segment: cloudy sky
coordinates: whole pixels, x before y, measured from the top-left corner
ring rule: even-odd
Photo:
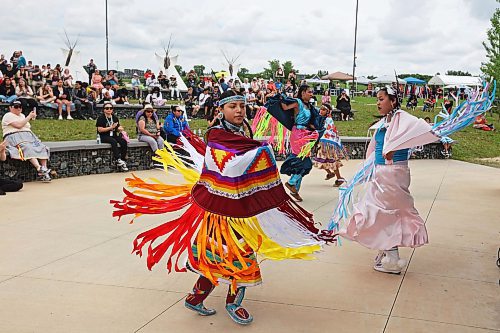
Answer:
[[[252,72],[261,71],[269,59],[290,60],[301,73],[314,73],[320,70],[352,72],[355,13],[356,0],[276,1],[255,0],[251,1],[139,0],[108,0],[109,42],[109,67],[130,68],[157,68],[154,52],[160,53],[172,33],[174,43],[172,53],[179,55],[179,64],[186,70],[198,63],[217,70],[226,68],[221,49],[225,50],[229,57],[235,57],[241,53],[238,62]],[[498,3],[494,0],[359,0],[357,67],[356,72],[360,75],[374,75],[391,74],[395,68],[399,73],[419,73],[431,75],[448,70],[460,70],[478,74],[481,62],[486,60],[482,42],[490,25],[489,21]],[[22,49],[27,59],[36,63],[61,63],[65,60],[60,49],[63,45],[64,28],[72,39],[79,37],[78,49],[84,64],[93,57],[99,67],[105,68],[105,0],[68,1],[56,0],[2,0],[2,19],[0,51],[10,58],[13,50]]]

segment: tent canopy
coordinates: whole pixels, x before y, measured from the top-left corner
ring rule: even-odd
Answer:
[[[393,75],[383,75],[381,76],[376,78],[370,81],[370,83],[379,84],[388,84],[395,83],[396,81],[396,77]],[[406,81],[400,78],[398,78],[398,83],[401,84],[405,85],[406,83]]]
[[[306,83],[317,84],[328,84],[331,82],[328,80],[324,80],[312,78],[313,79],[305,79]]]
[[[422,85],[426,84],[426,81],[413,77],[408,77],[404,79],[407,83],[407,84],[411,84]]]
[[[468,76],[460,76],[440,75],[436,75],[427,83],[430,85],[441,85],[439,86],[453,85],[462,86],[460,85],[469,86],[478,86],[482,85],[482,81],[480,77]]]
[[[320,78],[323,80],[332,80],[343,81],[352,80],[353,78],[351,75],[340,72],[336,71],[338,72],[331,73]]]
[[[370,83],[370,80],[364,76],[361,76],[356,78],[355,83],[363,84],[368,85],[366,84]],[[352,80],[348,80],[349,83],[351,83],[354,81]]]

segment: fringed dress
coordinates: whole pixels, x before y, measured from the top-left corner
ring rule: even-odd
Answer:
[[[324,131],[317,145],[318,149],[314,158],[313,157],[314,166],[320,169],[329,170],[336,170],[343,166],[341,159],[348,159],[348,156],[342,144],[332,117],[325,118]]]
[[[204,159],[195,150],[183,136],[183,148],[192,155],[193,168],[186,167],[169,146],[157,153],[165,167],[174,167],[183,177],[184,181],[179,185],[164,184],[156,180],[146,181],[135,177],[127,179],[128,186],[136,189],[132,191],[124,189],[126,196],[122,201],[111,201],[115,208],[113,215],[119,217],[126,215],[161,214],[183,210],[181,216],[138,235],[134,242],[134,252],[140,256],[147,245],[147,265],[149,269],[165,258],[168,271],[184,272],[188,269],[203,275],[215,285],[221,282],[230,284],[233,291],[239,286],[251,286],[261,283],[261,275],[257,259],[257,254],[263,259],[281,260],[286,259],[313,259],[313,253],[319,251],[326,242],[335,240],[331,233],[323,233],[316,228],[311,214],[299,206],[286,194],[280,179],[272,149],[268,145],[228,131],[218,126],[208,131]]]

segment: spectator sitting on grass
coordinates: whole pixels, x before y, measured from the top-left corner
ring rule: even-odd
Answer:
[[[10,77],[4,77],[4,80],[0,86],[0,100],[5,103],[10,103],[15,100],[17,99],[17,97],[14,83]]]
[[[55,102],[57,103],[58,107],[59,120],[63,120],[62,114],[63,110],[63,105],[65,105],[65,108],[67,113],[67,117],[68,121],[73,119],[70,114],[71,112],[71,108],[70,93],[68,89],[64,87],[63,86],[63,80],[59,79],[57,82],[55,87],[53,87],[53,93],[56,98]]]
[[[414,111],[416,108],[418,104],[418,100],[416,96],[413,94],[411,94],[407,101],[406,108],[411,109]]]
[[[0,195],[5,195],[7,191],[8,192],[16,192],[20,190],[23,186],[22,182],[19,181],[2,178],[0,178]],[[6,154],[6,141],[2,141],[4,142],[0,142],[0,161],[5,161],[7,157]]]
[[[146,104],[143,110],[142,114],[139,118],[137,122],[138,138],[139,141],[146,142],[151,148],[153,152],[164,147],[164,143],[163,139],[160,135],[160,129],[161,127],[159,121],[155,116],[155,113],[152,105]]]
[[[24,161],[29,160],[38,172],[41,181],[50,181],[50,169],[46,168],[49,157],[49,150],[31,130],[30,120],[36,118],[36,111],[31,111],[26,118],[22,112],[22,106],[20,101],[14,101],[10,103],[9,112],[4,115],[2,119],[2,126],[3,138],[6,143],[6,148],[8,153],[11,158]]]
[[[44,83],[43,86],[38,89],[38,93],[36,98],[39,103],[44,104],[50,103],[54,102],[56,98],[53,93],[53,90],[49,83]]]

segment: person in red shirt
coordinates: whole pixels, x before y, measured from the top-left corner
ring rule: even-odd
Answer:
[[[272,78],[271,78],[268,83],[266,88],[272,91],[272,92],[276,92],[276,87]]]

